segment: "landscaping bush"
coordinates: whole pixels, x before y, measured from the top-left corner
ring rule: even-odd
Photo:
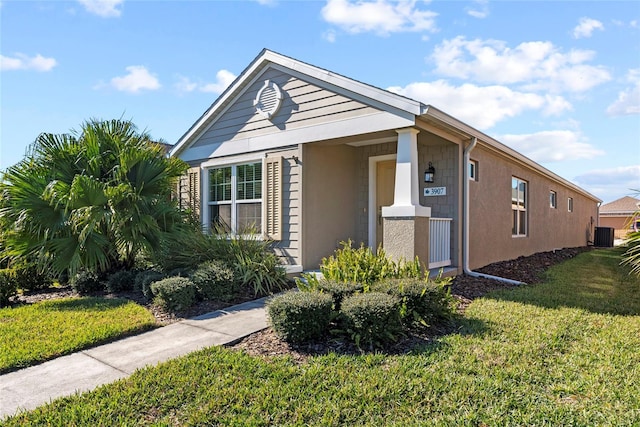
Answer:
[[[335,251],[334,255],[327,258],[323,258],[320,267],[320,271],[326,279],[342,282],[362,283],[366,288],[372,284],[386,278],[397,278],[410,277],[417,278],[422,277],[421,264],[417,258],[413,261],[403,261],[395,262],[388,258],[381,246],[374,255],[372,249],[363,245],[356,249],[352,248],[352,241],[341,242],[342,248]]]
[[[233,271],[221,261],[210,261],[202,264],[191,274],[190,279],[194,284],[198,293],[203,299],[212,300],[229,301],[236,295],[238,288],[235,280]]]
[[[380,347],[391,341],[395,341],[402,332],[402,326],[400,316],[400,300],[396,297],[383,292],[356,293],[343,300],[340,315],[346,331],[358,347],[365,345],[370,348]]]
[[[81,271],[74,276],[70,281],[71,286],[73,290],[82,295],[92,293],[103,291],[105,288],[103,283],[102,283],[98,274],[94,272],[86,271]]]
[[[455,299],[451,296],[447,280],[442,283],[415,279],[388,279],[372,286],[372,290],[387,293],[396,297],[401,301],[401,315],[403,322],[407,327],[416,326],[430,326],[434,323],[449,320],[451,319],[454,313]]]
[[[270,299],[267,305],[267,312],[269,321],[275,332],[282,339],[291,343],[303,343],[321,337],[327,330],[332,317],[332,305],[333,301],[331,295],[314,292],[302,292],[290,291]]]
[[[0,307],[2,307],[9,304],[11,298],[17,294],[17,288],[15,278],[15,274],[13,270],[9,269],[0,269]]]
[[[112,292],[130,291],[134,289],[137,273],[136,271],[128,270],[120,270],[110,275],[107,281],[106,286],[107,291]]]
[[[46,289],[52,285],[53,283],[52,277],[43,271],[34,263],[23,263],[14,267],[16,287],[25,291]]]
[[[178,311],[186,309],[194,304],[196,295],[194,283],[189,279],[182,277],[170,277],[153,283],[150,288],[154,298],[154,302],[171,311]]]
[[[154,298],[150,287],[153,283],[161,280],[165,277],[164,274],[156,270],[145,270],[137,273],[134,283],[134,290],[140,290],[147,299]]]
[[[347,297],[355,293],[363,291],[363,285],[356,283],[349,282],[345,283],[336,281],[334,280],[320,279],[317,283],[316,289],[321,292],[324,292],[332,296],[334,304],[334,310],[339,312],[342,301]]]

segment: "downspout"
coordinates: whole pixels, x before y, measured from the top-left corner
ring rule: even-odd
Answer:
[[[471,271],[469,267],[469,234],[470,224],[469,217],[470,207],[469,184],[470,179],[468,166],[470,159],[470,154],[477,144],[477,138],[473,137],[469,146],[466,147],[463,152],[463,166],[464,170],[463,189],[463,203],[464,207],[463,212],[463,270],[464,274],[474,277],[486,278],[503,282],[516,285],[521,285],[523,282],[491,275]]]

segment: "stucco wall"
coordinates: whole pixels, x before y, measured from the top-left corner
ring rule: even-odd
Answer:
[[[358,157],[356,148],[344,145],[307,144],[302,146],[303,232],[303,265],[305,269],[317,269],[322,258],[331,255],[341,242],[350,239],[354,240],[357,234],[358,210]]]
[[[631,217],[611,217],[601,216],[599,220],[599,226],[604,227],[610,227],[615,229],[615,238],[623,238],[631,231],[630,226]]]
[[[478,268],[500,260],[506,260],[559,248],[587,246],[587,240],[593,240],[593,232],[597,216],[597,207],[596,202],[535,172],[527,167],[509,161],[482,146],[478,146],[471,152],[471,159],[478,161],[478,181],[470,181],[470,268]],[[528,234],[523,237],[512,237],[511,184],[511,180],[514,176],[528,182],[527,208]],[[550,208],[549,195],[550,191],[557,192],[557,209]],[[573,212],[568,212],[566,200],[573,196]]]

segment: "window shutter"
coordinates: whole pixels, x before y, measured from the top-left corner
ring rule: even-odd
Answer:
[[[200,167],[193,167],[188,170],[186,174],[181,177],[180,184],[180,190],[179,195],[180,207],[183,209],[191,209],[196,216],[200,216]]]
[[[264,203],[265,233],[268,238],[278,241],[282,239],[282,165],[283,161],[282,157],[274,157],[265,159],[264,177],[265,185]]]

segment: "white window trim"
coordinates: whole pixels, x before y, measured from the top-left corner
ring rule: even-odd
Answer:
[[[574,201],[572,197],[568,197],[567,204],[568,213],[569,212],[573,212],[574,208],[573,201]]]
[[[550,208],[555,209],[557,209],[558,196],[556,191],[550,190]],[[555,196],[552,203],[551,199],[551,195],[553,194]]]
[[[523,179],[513,176],[511,178],[511,192],[513,189],[513,181],[514,179],[525,184],[524,205],[522,207],[518,204],[516,204],[516,209],[514,209],[513,201],[512,197],[511,211],[512,216],[514,210],[520,212],[525,212],[524,234],[516,233],[518,234],[512,234],[512,238],[523,238],[528,236],[528,228],[529,224],[528,217],[528,206],[529,182]],[[518,221],[518,229],[520,228],[520,224]]]
[[[469,171],[469,180],[472,181],[478,181],[478,162],[475,160],[469,160],[469,165],[468,163],[467,167]]]
[[[210,206],[215,205],[231,205],[231,222],[232,234],[236,234],[237,220],[237,214],[235,205],[245,203],[262,203],[263,199],[249,199],[237,200],[237,167],[244,165],[258,163],[262,163],[262,170],[264,170],[264,158],[255,158],[255,155],[251,160],[245,159],[240,162],[231,163],[227,161],[223,161],[216,163],[211,161],[203,163],[202,186],[203,191],[202,200],[203,213],[202,216],[202,225],[205,230],[209,230],[211,222],[210,213]],[[210,185],[209,174],[211,169],[222,168],[231,167],[231,201],[213,202],[209,200],[210,196]],[[264,218],[261,211],[261,229],[264,229]]]

